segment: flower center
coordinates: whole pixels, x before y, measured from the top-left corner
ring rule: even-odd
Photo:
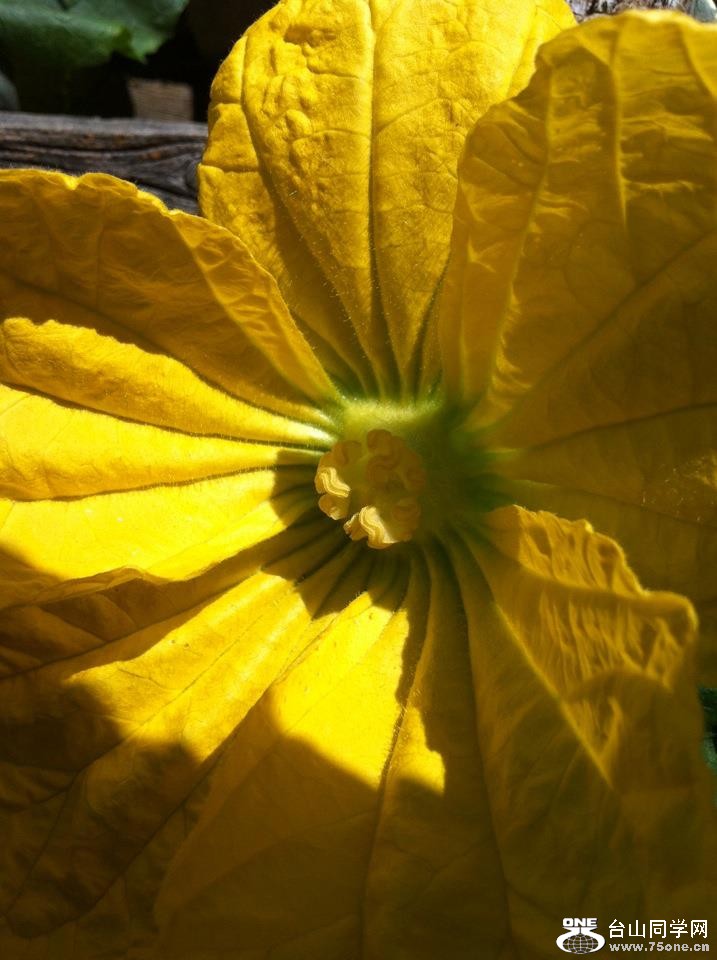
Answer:
[[[320,458],[314,481],[321,510],[334,520],[342,521],[346,533],[354,540],[363,540],[375,550],[413,540],[425,544],[451,537],[469,525],[479,524],[481,515],[512,500],[501,477],[493,470],[497,456],[484,448],[464,426],[464,412],[445,406],[440,395],[411,402],[349,399],[334,415],[336,444]]]
[[[363,440],[342,440],[320,458],[315,479],[320,509],[334,520],[344,520],[344,530],[354,541],[366,538],[370,548],[383,549],[393,544],[410,540],[420,523],[421,511],[419,496],[426,483],[426,474],[421,458],[399,437],[384,429],[373,429],[366,434]]]

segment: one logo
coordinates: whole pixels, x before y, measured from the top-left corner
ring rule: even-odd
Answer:
[[[597,918],[564,918],[563,925],[567,931],[556,939],[557,946],[565,952],[576,954],[586,954],[595,952],[601,949],[605,943],[605,938],[594,931],[597,924]]]

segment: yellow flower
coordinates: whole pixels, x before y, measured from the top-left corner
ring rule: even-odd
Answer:
[[[4,960],[219,960],[440,960],[555,957],[565,915],[623,922],[678,918],[713,920],[717,854],[709,777],[700,760],[697,653],[706,682],[715,635],[717,364],[715,30],[674,15],[628,15],[567,30],[542,48],[528,88],[536,48],[570,23],[563,0],[285,0],[252,28],[223,66],[214,85],[210,140],[201,170],[203,220],[172,211],[114,178],[8,170],[0,176],[0,603],[0,954]]]

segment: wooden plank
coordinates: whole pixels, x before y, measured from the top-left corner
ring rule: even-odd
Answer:
[[[160,197],[169,206],[197,213],[195,170],[205,145],[207,133],[206,126],[200,123],[88,118],[0,112],[0,167],[37,167],[77,174],[94,171],[109,173],[130,181]]]

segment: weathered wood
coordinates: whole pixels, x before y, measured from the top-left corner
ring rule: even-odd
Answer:
[[[207,132],[205,124],[188,122],[164,122],[132,120],[117,120],[0,112],[0,167],[37,167],[77,174],[94,171],[109,173],[130,181],[160,197],[167,205],[192,212],[197,212],[195,171],[206,141]]]

